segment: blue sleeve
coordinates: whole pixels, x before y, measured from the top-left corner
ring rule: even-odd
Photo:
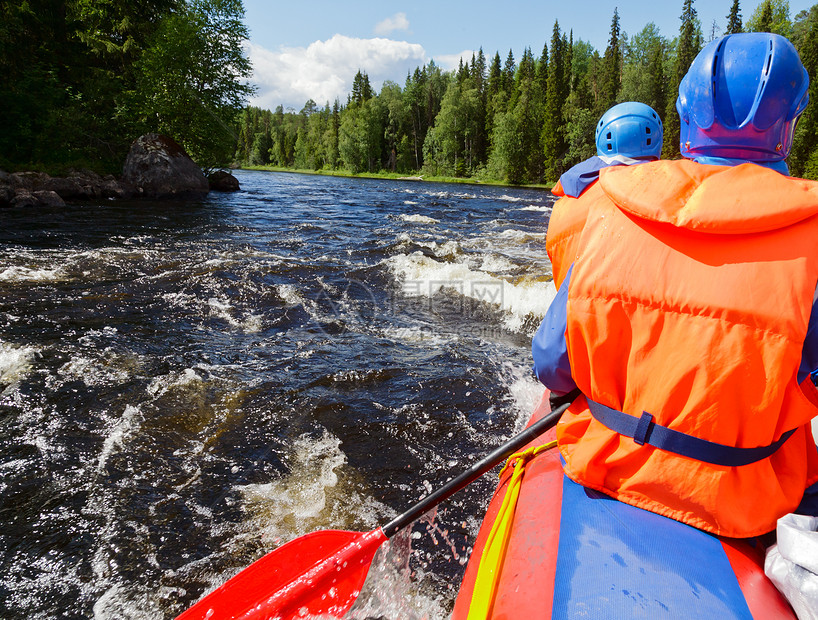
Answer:
[[[560,396],[566,394],[577,387],[571,375],[570,362],[568,356],[565,336],[567,325],[567,303],[568,291],[573,265],[572,265],[538,329],[532,341],[532,354],[534,361],[534,371],[538,379],[554,394]]]
[[[818,371],[818,291],[816,291],[811,312],[807,333],[803,347],[802,354],[802,359],[798,374],[798,380],[799,384],[805,380],[807,376]]]

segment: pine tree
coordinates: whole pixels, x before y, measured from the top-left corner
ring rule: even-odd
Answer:
[[[537,63],[536,78],[540,94],[540,95],[544,104],[547,94],[548,72],[548,48],[547,44],[544,44],[542,53]]]
[[[752,14],[746,21],[743,28],[747,32],[770,32],[792,39],[794,35],[793,29],[794,25],[789,16],[790,9],[788,0],[766,0],[760,2]]]
[[[762,6],[761,14],[757,31],[760,32],[772,32],[773,22],[773,8],[770,0],[765,0]]]
[[[475,84],[483,97],[485,94],[485,86],[487,65],[485,56],[481,47],[475,59],[473,56],[472,67],[472,74],[475,80]]]
[[[739,4],[739,0],[733,0],[733,3],[731,7],[730,12],[727,17],[728,22],[725,34],[734,34],[742,32],[742,22]]]
[[[649,99],[646,103],[652,107],[660,116],[665,115],[667,95],[664,72],[665,54],[663,46],[660,40],[656,40],[653,44],[649,53],[648,67],[647,72],[649,79]]]
[[[352,94],[351,101],[358,104],[371,99],[374,94],[369,81],[368,75],[364,72],[358,70],[353,81]]]
[[[678,114],[675,108],[676,95],[680,83],[700,49],[702,40],[701,29],[696,10],[693,6],[694,0],[684,0],[682,14],[680,18],[682,22],[676,52],[675,70],[668,88],[664,122],[664,141],[662,157],[669,159],[679,157],[679,140],[680,130]]]
[[[512,50],[510,49],[503,68],[502,75],[502,88],[506,93],[510,94],[513,88],[516,65],[513,55]]]
[[[542,139],[544,154],[545,175],[548,180],[556,180],[562,172],[562,159],[566,150],[563,122],[563,107],[567,97],[567,86],[564,73],[564,49],[558,21],[555,21],[551,45],[551,56],[549,64],[548,89],[544,114],[543,135]]]
[[[524,48],[523,55],[515,73],[515,80],[512,98],[509,103],[511,108],[515,105],[520,94],[521,89],[524,83],[530,83],[534,80],[536,72],[536,67],[533,55],[529,47]]]
[[[496,52],[490,67],[485,90],[486,109],[485,132],[489,140],[488,150],[491,146],[491,142],[494,130],[495,117],[498,112],[503,112],[504,110],[501,104],[502,80],[502,75],[501,60],[498,52]]]
[[[603,74],[601,82],[601,89],[597,111],[599,116],[616,103],[622,69],[622,51],[620,45],[620,22],[617,8],[615,8],[611,25],[609,44],[603,58]]]

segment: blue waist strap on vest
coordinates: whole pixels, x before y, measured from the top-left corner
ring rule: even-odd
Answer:
[[[775,442],[767,446],[748,448],[743,448],[721,444],[705,440],[656,424],[651,414],[645,412],[638,418],[587,399],[590,411],[595,419],[614,432],[633,439],[639,445],[647,444],[665,451],[712,464],[732,467],[750,464],[764,459],[772,455],[797,429],[788,430]]]

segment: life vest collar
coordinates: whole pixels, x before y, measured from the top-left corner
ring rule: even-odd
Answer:
[[[621,210],[636,217],[699,232],[718,234],[746,234],[776,230],[794,224],[818,214],[818,182],[787,177],[773,170],[750,163],[733,166],[704,165],[688,160],[650,162],[636,166],[615,166],[600,170],[600,183],[603,190]]]
[[[577,198],[592,184],[598,180],[600,171],[604,168],[611,166],[627,165],[627,162],[622,160],[621,156],[605,157],[594,156],[577,164],[561,175],[559,182],[559,187],[560,193],[554,192],[556,195]],[[639,160],[633,160],[625,157],[635,164]]]

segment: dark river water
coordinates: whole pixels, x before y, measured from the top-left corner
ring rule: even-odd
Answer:
[[[545,191],[238,171],[242,190],[193,203],[107,202],[52,209],[0,211],[0,617],[5,618],[172,618],[244,567],[282,543],[317,529],[369,530],[391,519],[521,429],[543,392],[531,375],[530,339],[554,294],[543,238],[553,198]],[[496,477],[492,472],[438,508],[378,559],[352,617],[447,618]]]

